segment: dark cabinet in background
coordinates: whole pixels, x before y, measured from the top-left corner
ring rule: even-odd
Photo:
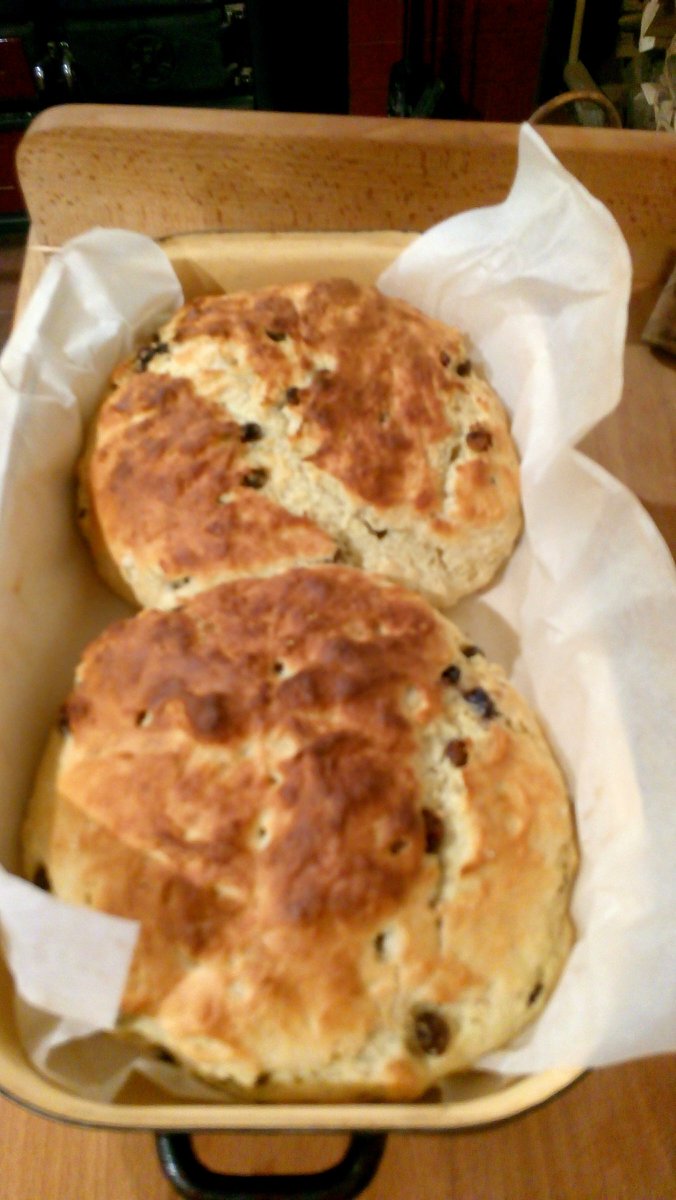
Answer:
[[[253,107],[255,103],[247,6],[243,0],[232,4],[209,0],[0,0],[0,217],[19,216],[24,208],[14,167],[16,147],[29,121],[43,108],[62,103],[126,103],[215,107]]]
[[[272,110],[402,117],[409,116],[519,122],[527,119],[541,102],[561,90],[577,0],[239,0],[230,4],[219,0],[0,0],[0,215],[21,212],[22,203],[14,170],[15,147],[32,116],[43,107],[66,102],[121,103],[213,107],[245,107]],[[623,0],[587,0],[583,39],[592,59],[612,44]]]

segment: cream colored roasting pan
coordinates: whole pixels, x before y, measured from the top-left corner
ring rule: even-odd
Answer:
[[[510,185],[516,161],[518,126],[217,111],[82,105],[47,109],[31,125],[18,152],[19,173],[32,223],[18,303],[22,308],[50,253],[70,237],[96,225],[130,228],[162,240],[188,296],[210,291],[340,273],[370,282],[416,233],[459,210],[502,201]],[[552,1097],[580,1076],[580,1069],[553,1071],[514,1080],[472,1072],[457,1080],[457,1099],[413,1104],[275,1105],[196,1104],[172,1099],[142,1080],[128,1086],[116,1104],[97,1103],[70,1094],[39,1076],[24,1057],[13,1025],[10,977],[0,969],[0,1091],[44,1114],[93,1126],[160,1130],[437,1130],[482,1125],[510,1117]],[[646,496],[635,449],[645,422],[659,426],[659,401],[670,386],[669,372],[635,337],[667,273],[674,239],[668,226],[674,151],[658,134],[558,128],[541,130],[557,156],[614,212],[629,243],[636,273],[627,361],[627,392],[619,413],[590,438],[584,448],[642,496],[667,538],[673,533],[663,495]],[[654,471],[646,479],[669,478]]]

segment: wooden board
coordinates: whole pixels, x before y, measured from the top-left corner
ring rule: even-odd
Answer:
[[[390,1135],[381,1168],[362,1200],[673,1200],[676,1196],[673,1125],[670,1119],[676,1092],[676,1060],[660,1057],[591,1073],[553,1101],[499,1126],[444,1134]],[[176,1193],[162,1176],[151,1134],[92,1131],[45,1120],[0,1098],[0,1164],[3,1198],[18,1200],[176,1200]],[[196,1149],[213,1170],[248,1173],[318,1171],[342,1155],[345,1137],[320,1135],[207,1134],[196,1137]]]
[[[420,230],[460,210],[501,202],[510,186],[516,162],[517,125],[135,107],[80,105],[55,107],[40,114],[26,132],[18,154],[19,175],[33,225],[34,241],[53,246],[93,225],[122,226],[155,236],[201,230]],[[666,252],[676,244],[673,196],[676,161],[676,140],[641,131],[540,127],[538,131],[559,158],[614,214],[631,247],[639,275],[652,280],[663,271]]]

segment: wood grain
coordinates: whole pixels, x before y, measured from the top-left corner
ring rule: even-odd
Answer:
[[[510,186],[516,161],[517,126],[497,124],[136,107],[80,105],[55,107],[40,114],[26,132],[18,154],[19,173],[37,241],[53,246],[95,224],[133,228],[152,235],[201,230],[330,230],[383,229],[420,230],[463,209],[500,202]],[[634,253],[637,272],[651,281],[664,270],[665,249],[675,244],[673,192],[676,140],[641,131],[540,127],[538,131],[561,161],[614,213]]]
[[[377,1178],[363,1194],[365,1200],[672,1200],[676,1195],[676,1163],[673,1115],[676,1098],[676,1059],[663,1057],[592,1072],[553,1101],[518,1118],[489,1129],[434,1135],[391,1135]],[[171,1200],[176,1194],[161,1173],[150,1134],[100,1132],[54,1123],[0,1099],[0,1195],[15,1200]],[[340,1136],[208,1134],[195,1138],[198,1155],[215,1171],[266,1173],[321,1170],[341,1155],[346,1141]]]

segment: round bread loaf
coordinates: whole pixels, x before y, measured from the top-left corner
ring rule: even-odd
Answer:
[[[490,386],[472,368],[462,334],[373,289],[336,279],[198,299],[182,307],[149,345],[119,369],[95,420],[80,468],[80,517],[102,574],[115,589],[141,605],[166,609],[213,584],[246,576],[265,576],[294,566],[336,561],[358,566],[418,588],[442,607],[487,584],[512,550],[521,527],[517,458],[504,409]]]
[[[405,1099],[419,1097],[431,1084],[512,1037],[542,1008],[572,944],[567,902],[576,865],[575,829],[563,780],[534,716],[503,674],[423,599],[398,586],[349,568],[328,566],[220,585],[171,612],[146,611],[111,626],[86,649],[39,778],[24,831],[26,874],[48,884],[63,899],[139,920],[140,935],[120,1014],[119,1031],[147,1039],[236,1096],[267,1100]]]

